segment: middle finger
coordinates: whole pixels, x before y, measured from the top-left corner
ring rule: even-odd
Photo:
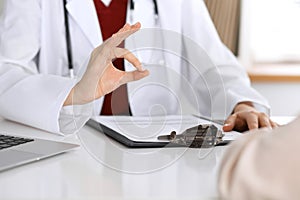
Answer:
[[[258,118],[257,114],[253,113],[247,113],[246,120],[248,127],[249,130],[256,129],[258,129],[258,124],[259,126],[258,122]]]

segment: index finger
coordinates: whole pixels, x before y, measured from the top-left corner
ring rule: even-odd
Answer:
[[[130,26],[125,25],[122,29],[120,29],[117,33],[113,34],[109,41],[110,44],[111,42],[111,45],[116,46],[120,45],[125,39],[136,32],[141,28],[141,24],[139,22],[135,24]]]
[[[130,29],[131,25],[128,23],[126,23],[117,33],[123,32]]]

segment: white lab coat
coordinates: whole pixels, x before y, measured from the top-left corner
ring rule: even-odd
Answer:
[[[135,0],[135,10],[133,14],[133,21],[140,21],[143,28],[159,28],[169,31],[166,35],[160,34],[162,42],[156,42],[159,47],[173,51],[169,53],[160,51],[159,55],[134,50],[142,46],[146,48],[149,44],[138,42],[138,46],[134,46],[135,42],[131,39],[126,40],[126,47],[134,51],[143,62],[155,62],[168,67],[149,67],[151,75],[144,80],[128,85],[128,91],[130,104],[133,115],[164,114],[182,114],[182,96],[188,97],[197,112],[204,115],[220,116],[224,118],[230,114],[237,103],[243,101],[251,101],[259,105],[267,106],[266,100],[250,87],[250,83],[245,71],[237,62],[235,58],[220,40],[202,0],[158,0],[159,18],[159,25],[155,24],[152,0]],[[5,118],[55,133],[63,132],[68,133],[78,130],[90,116],[89,114],[75,113],[76,127],[71,128],[74,121],[74,111],[70,108],[62,106],[70,90],[78,80],[71,79],[67,77],[68,72],[66,51],[65,31],[62,0],[7,0],[4,9],[4,13],[0,26],[0,114]],[[67,7],[69,15],[75,74],[79,76],[84,72],[91,51],[103,42],[93,0],[68,0]],[[136,37],[141,37],[140,41],[152,41],[148,29],[143,29]],[[94,103],[96,114],[101,110],[103,98]],[[176,76],[183,78],[188,88],[183,85]],[[127,21],[130,22],[130,11],[128,7]],[[108,6],[111,0],[102,0]],[[170,83],[176,89],[167,89]],[[133,68],[126,63],[126,70]],[[184,56],[190,63],[182,61]],[[179,52],[183,57],[173,55]]]

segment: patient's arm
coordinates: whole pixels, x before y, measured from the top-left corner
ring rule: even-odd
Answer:
[[[300,186],[300,173],[298,173],[300,166],[300,158],[299,154],[300,150],[300,117],[288,125],[274,129],[264,129],[251,131],[230,146],[223,159],[221,166],[219,177],[219,191],[221,196],[225,199],[299,199],[300,195],[299,184]]]

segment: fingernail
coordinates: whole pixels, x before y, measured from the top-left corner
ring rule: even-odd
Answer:
[[[225,124],[223,125],[225,126],[229,126],[231,125],[227,123]]]
[[[142,65],[138,67],[139,71],[145,71],[146,69],[142,66],[144,65]]]
[[[138,22],[133,25],[135,26],[139,26],[140,24],[140,22]]]

